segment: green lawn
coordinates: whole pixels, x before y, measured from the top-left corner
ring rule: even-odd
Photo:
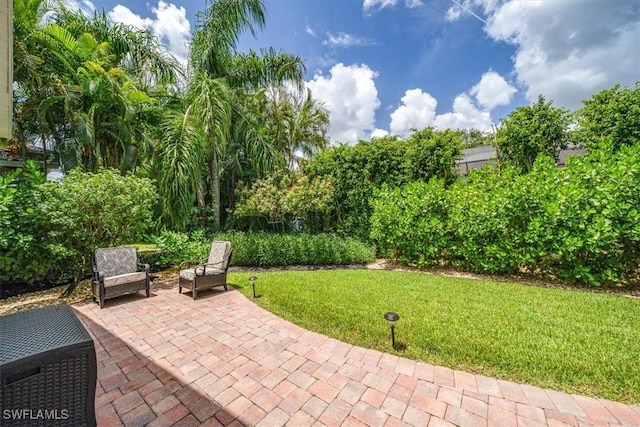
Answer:
[[[406,272],[359,270],[324,270],[326,271],[258,273],[256,302],[266,309],[307,329],[322,333],[350,343],[444,366],[535,385],[633,403],[640,401],[640,300],[618,296],[469,279],[462,279]],[[396,329],[399,349],[391,349],[389,329],[383,318],[384,312],[397,311],[401,318]],[[229,281],[251,299],[252,293],[248,278],[253,273],[231,273]]]

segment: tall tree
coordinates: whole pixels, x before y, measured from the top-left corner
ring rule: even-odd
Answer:
[[[297,88],[279,85],[271,88],[264,92],[264,100],[260,108],[263,114],[269,136],[276,144],[278,149],[290,168],[295,166],[297,153],[310,157],[328,145],[327,131],[329,123],[329,111],[324,105],[313,98],[310,90],[302,91]]]
[[[568,139],[569,112],[564,109],[552,106],[552,102],[547,100],[540,94],[536,103],[516,108],[506,119],[501,120],[496,137],[498,160],[504,164],[511,164],[521,169],[525,172],[529,172],[533,167],[536,157],[541,154],[547,155],[557,160],[560,149],[567,147]]]
[[[265,138],[265,133],[255,126],[255,117],[246,114],[246,103],[260,87],[270,84],[278,84],[291,81],[301,85],[304,71],[302,60],[298,57],[271,49],[260,52],[238,53],[237,43],[241,33],[248,32],[254,34],[265,25],[264,6],[261,0],[217,0],[209,3],[205,11],[197,16],[198,24],[191,43],[188,94],[184,99],[199,108],[184,109],[188,115],[194,115],[202,124],[197,127],[205,133],[197,139],[206,146],[201,149],[208,164],[208,182],[214,220],[215,230],[221,229],[221,191],[220,180],[226,168],[231,168],[231,172],[237,174],[243,162],[273,158],[269,153],[269,142]],[[165,146],[178,142],[165,140]],[[186,118],[183,123],[191,123],[192,118]],[[196,175],[188,179],[197,180]]]
[[[49,133],[57,142],[57,151],[65,167],[81,166],[84,170],[96,171],[98,167],[117,167],[124,172],[133,169],[139,159],[137,142],[134,138],[134,129],[138,124],[137,109],[140,105],[151,102],[151,98],[144,92],[136,88],[132,78],[125,70],[114,65],[108,42],[99,42],[89,33],[84,33],[76,38],[66,28],[51,22],[43,27],[39,35],[43,46],[47,48],[47,59],[57,65],[59,80],[56,85],[58,94],[42,101],[39,111]],[[63,121],[56,121],[60,111],[64,112]]]
[[[146,123],[152,116],[153,100],[149,93],[158,93],[158,87],[175,81],[181,71],[177,63],[148,31],[109,22],[104,12],[97,12],[91,18],[78,11],[70,11],[60,2],[37,0],[17,1],[14,22],[16,45],[14,59],[16,70],[16,87],[15,118],[18,137],[23,140],[41,139],[44,149],[51,142],[64,168],[80,166],[90,171],[101,166],[117,167],[124,171],[133,169],[141,162],[149,143]],[[47,20],[42,19],[49,13],[52,17]]]
[[[596,146],[600,139],[610,137],[615,151],[623,146],[637,144],[640,140],[640,82],[636,82],[635,88],[626,87],[622,88],[618,85],[595,94],[590,99],[583,101],[584,105],[577,113],[577,127],[576,134],[579,141],[592,148]]]

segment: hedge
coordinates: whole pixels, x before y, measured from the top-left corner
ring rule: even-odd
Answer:
[[[238,232],[220,233],[208,239],[202,232],[196,232],[189,235],[183,233],[165,232],[155,240],[161,251],[153,261],[158,268],[173,265],[178,265],[181,261],[191,259],[199,259],[208,256],[211,240],[227,240],[232,242],[233,254],[231,265],[240,266],[258,266],[262,267],[275,266],[306,265],[343,265],[368,263],[375,259],[375,251],[374,247],[351,238],[344,238],[328,234],[296,234],[242,233]]]
[[[446,189],[440,181],[410,184],[400,189],[383,188],[373,202],[372,229],[371,236],[382,253],[403,263],[423,266],[444,264],[474,271],[502,274],[525,271],[546,274],[577,282],[596,286],[639,279],[637,267],[640,262],[640,144],[613,153],[605,146],[583,157],[568,159],[566,168],[557,169],[552,159],[540,157],[531,173],[520,175],[508,168],[499,172],[484,170],[471,175],[467,183],[460,182]]]

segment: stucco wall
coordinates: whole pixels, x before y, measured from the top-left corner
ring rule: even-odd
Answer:
[[[11,134],[12,114],[12,82],[13,84],[12,69],[13,62],[12,55],[12,0],[0,0],[0,138],[10,138]]]

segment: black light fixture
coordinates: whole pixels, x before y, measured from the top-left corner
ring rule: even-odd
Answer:
[[[392,345],[395,349],[395,335],[394,328],[395,330],[395,325],[400,318],[398,314],[394,312],[387,312],[384,316],[385,319],[389,324],[391,331],[392,343]]]
[[[251,276],[249,279],[250,283],[251,282],[253,290],[253,298],[255,299],[256,297],[255,282],[257,279],[257,277],[255,276]]]

